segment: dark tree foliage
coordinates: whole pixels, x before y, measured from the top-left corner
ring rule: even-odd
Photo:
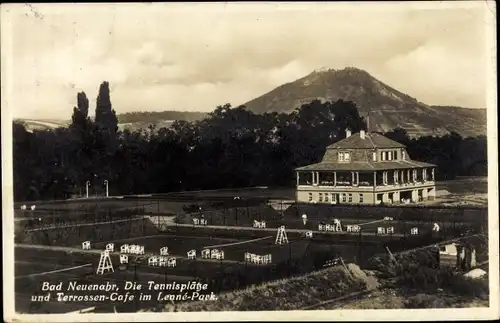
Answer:
[[[100,128],[100,131],[112,133],[116,133],[118,129],[118,120],[115,112],[112,108],[110,97],[110,92],[109,83],[105,81],[100,85],[99,92],[96,102],[96,108],[95,121],[96,125]]]
[[[295,181],[294,171],[296,167],[320,161],[328,145],[344,138],[346,127],[354,133],[366,128],[365,120],[359,116],[357,107],[351,102],[339,100],[335,102],[313,101],[303,105],[291,114],[277,113],[255,114],[247,110],[243,106],[234,108],[227,104],[219,106],[204,119],[195,121],[176,121],[168,128],[155,129],[154,126],[132,132],[128,130],[118,131],[116,113],[112,108],[109,84],[104,81],[100,86],[97,101],[95,122],[88,117],[89,101],[85,93],[77,93],[77,107],[73,108],[72,124],[67,128],[28,132],[22,123],[14,123],[14,187],[16,200],[52,199],[85,194],[85,184],[90,181],[90,194],[104,194],[104,180],[108,180],[110,195],[154,193],[184,190],[210,189],[252,186],[293,186]],[[452,178],[458,175],[486,175],[486,137],[464,138],[454,133],[441,137],[423,137],[411,140],[404,129],[396,129],[384,135],[407,145],[410,156],[414,159],[438,164],[437,179]]]

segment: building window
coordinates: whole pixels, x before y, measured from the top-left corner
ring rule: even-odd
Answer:
[[[323,202],[323,193],[319,193],[319,202]]]
[[[364,199],[364,198],[363,194],[359,194],[359,203],[363,203]]]
[[[381,152],[381,160],[384,161],[386,160],[385,152]]]
[[[417,170],[414,169],[412,172],[413,183],[414,182],[418,181],[417,180]]]
[[[335,193],[331,193],[331,201],[334,203],[338,202],[336,200],[336,194]]]
[[[389,172],[385,171],[383,173],[383,184],[386,185],[388,184],[388,173]]]
[[[309,193],[309,202],[312,202],[313,198],[313,197],[312,193]]]
[[[394,156],[394,160],[398,160],[398,151],[397,150],[393,152],[393,156],[394,154],[393,158]]]
[[[350,152],[339,152],[338,158],[339,162],[350,162]]]
[[[378,153],[374,152],[373,151],[372,156],[373,161],[377,161],[377,154]]]
[[[402,151],[402,160],[405,160],[406,159],[406,155],[405,151]]]
[[[388,160],[391,161],[393,156],[391,155],[393,154],[392,151],[389,151],[388,154]]]
[[[341,202],[344,203],[346,202],[346,193],[341,193]]]
[[[395,171],[394,172],[394,183],[397,184],[398,184],[399,180],[399,171],[397,170]]]
[[[348,202],[351,203],[352,203],[352,195],[350,192],[348,195]]]
[[[329,194],[327,193],[325,193],[324,197],[324,201],[327,202],[329,201]]]

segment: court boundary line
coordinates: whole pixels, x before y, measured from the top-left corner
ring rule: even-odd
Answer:
[[[15,277],[15,279],[25,278],[30,277],[34,277],[38,276],[47,275],[54,273],[67,271],[71,270],[85,267],[92,266],[92,263],[88,263],[88,264],[77,266],[55,270],[39,273],[24,275]]]
[[[214,245],[210,246],[206,246],[202,247],[202,249],[218,247],[230,246],[242,244],[254,242],[271,238],[274,236],[268,236],[266,237],[249,240],[242,241],[233,243],[225,244]]]
[[[36,232],[40,231],[58,229],[65,228],[69,228],[87,226],[92,226],[104,224],[108,224],[126,222],[136,221],[141,220],[146,220],[143,218],[133,218],[129,219],[126,219],[110,221],[97,222],[85,223],[79,223],[56,226],[56,225],[53,226],[43,227],[32,229],[28,229],[24,231],[26,232]]]

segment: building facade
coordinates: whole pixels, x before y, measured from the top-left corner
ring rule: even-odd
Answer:
[[[296,196],[297,202],[309,203],[354,204],[379,204],[416,203],[435,198],[435,165],[416,161],[411,159],[406,150],[406,146],[376,133],[367,133],[363,130],[358,133],[353,134],[347,129],[346,138],[328,146],[321,162],[301,167],[296,169],[297,183]]]

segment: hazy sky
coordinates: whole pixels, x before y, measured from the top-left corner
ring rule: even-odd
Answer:
[[[403,5],[321,3],[317,4],[203,4],[77,5],[62,5],[44,4],[3,6],[3,11],[10,10],[12,36],[10,74],[10,99],[14,117],[39,118],[70,118],[78,91],[86,91],[93,112],[99,84],[105,80],[110,82],[113,107],[117,112],[179,110],[212,111],[217,105],[228,103],[239,105],[265,93],[282,84],[293,81],[321,67],[341,69],[349,65],[363,69],[387,84],[428,104],[461,106],[473,108],[485,108],[486,74],[489,55],[485,29],[492,26],[488,19],[494,4],[480,1],[466,9],[460,8],[464,3],[449,3],[444,10],[438,1],[424,10],[418,9],[423,3],[412,3]]]

